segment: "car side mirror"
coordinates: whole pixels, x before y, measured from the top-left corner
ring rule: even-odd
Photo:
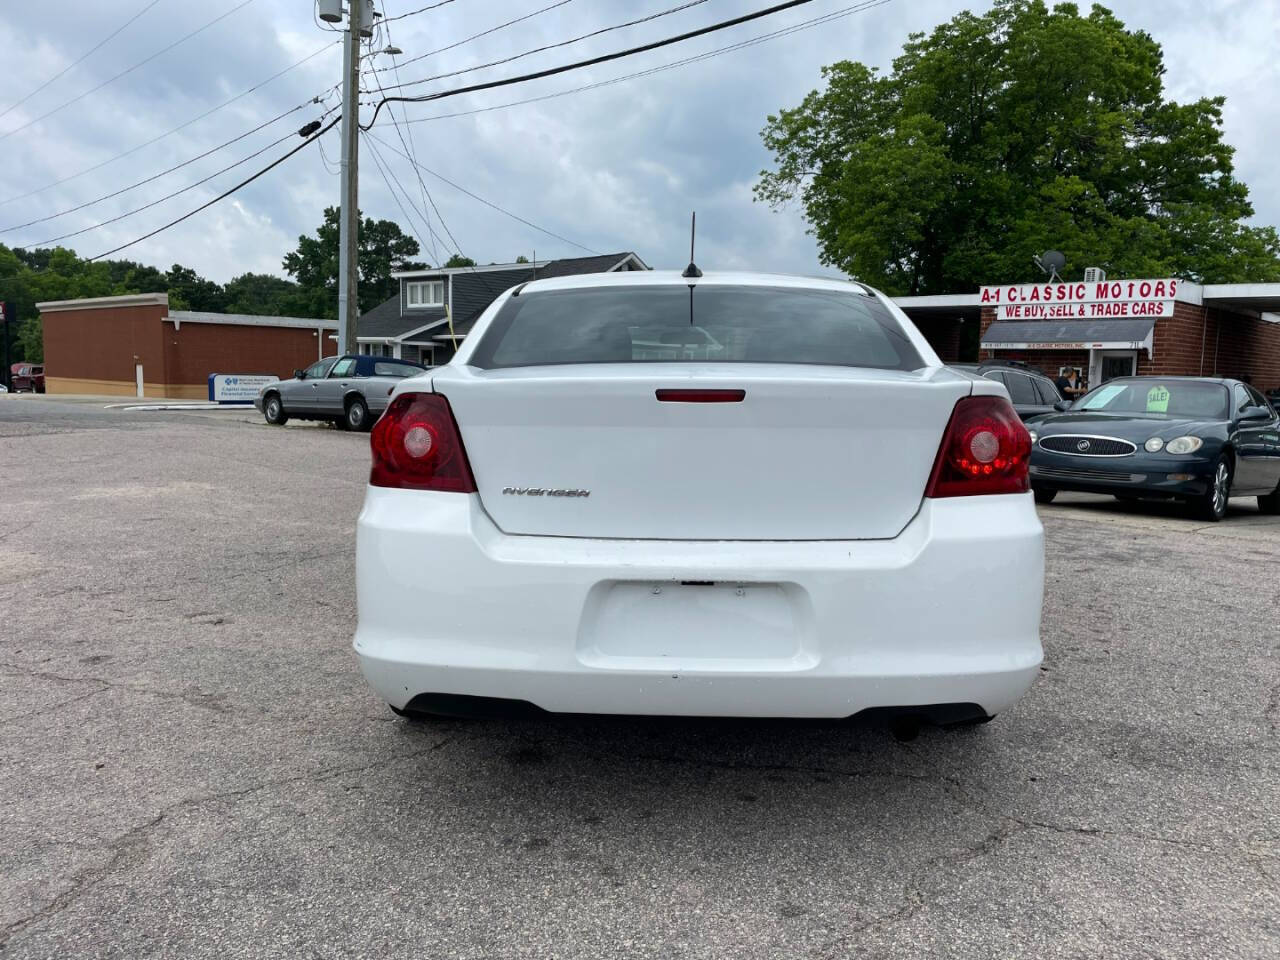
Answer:
[[[1269,410],[1262,407],[1254,406],[1248,408],[1241,414],[1240,419],[1243,422],[1268,421],[1272,419],[1273,413]]]
[[[305,371],[298,369],[293,370],[293,375],[295,379],[305,379]]]
[[[1071,401],[1065,400],[1060,400],[1053,404],[1054,411],[1065,412],[1071,408]]]

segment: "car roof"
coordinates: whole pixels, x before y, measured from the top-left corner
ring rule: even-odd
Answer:
[[[349,354],[335,355],[323,358],[320,362],[328,360],[354,359],[358,361],[375,362],[390,362],[401,363],[425,369],[430,369],[419,362],[405,359],[367,354]]]
[[[1119,381],[1157,381],[1168,382],[1172,381],[1189,382],[1199,382],[1212,383],[1224,385],[1243,384],[1243,382],[1235,378],[1214,377],[1179,375],[1158,375],[1146,374],[1144,375],[1132,375],[1113,378],[1106,382],[1111,383]]]
[[[1050,375],[1039,369],[1020,362],[1004,361],[988,361],[945,364],[952,368],[981,374],[993,370],[1020,372],[1025,375],[1038,377],[1042,379],[1052,379]]]
[[[677,270],[641,270],[564,276],[529,281],[520,288],[521,293],[571,289],[647,286],[668,286],[715,285],[783,287],[816,290],[864,291],[870,289],[858,282],[839,278],[806,277],[755,272],[707,271],[697,278],[686,278]]]

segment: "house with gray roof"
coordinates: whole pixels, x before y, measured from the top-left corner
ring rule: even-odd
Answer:
[[[393,273],[399,284],[398,294],[359,316],[356,339],[359,353],[395,357],[437,366],[448,361],[484,310],[507,289],[530,280],[573,275],[650,269],[634,252],[523,263],[493,264],[485,266],[425,269]]]

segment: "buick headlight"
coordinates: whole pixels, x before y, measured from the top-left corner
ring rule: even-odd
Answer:
[[[1158,437],[1153,437],[1145,441],[1144,448],[1147,452],[1154,453],[1159,452],[1164,446],[1164,442],[1162,438]]]
[[[1038,441],[1038,432],[1034,429],[1029,428],[1028,431],[1032,445],[1036,444]]]
[[[1166,452],[1173,454],[1187,454],[1194,453],[1202,447],[1203,443],[1201,438],[1193,436],[1180,436],[1169,441],[1165,446]]]

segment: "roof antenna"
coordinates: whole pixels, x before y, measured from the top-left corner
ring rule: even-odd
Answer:
[[[703,272],[699,269],[694,261],[694,246],[696,234],[696,211],[693,211],[691,217],[690,258],[690,262],[681,275],[683,278],[697,278],[702,276]]]

